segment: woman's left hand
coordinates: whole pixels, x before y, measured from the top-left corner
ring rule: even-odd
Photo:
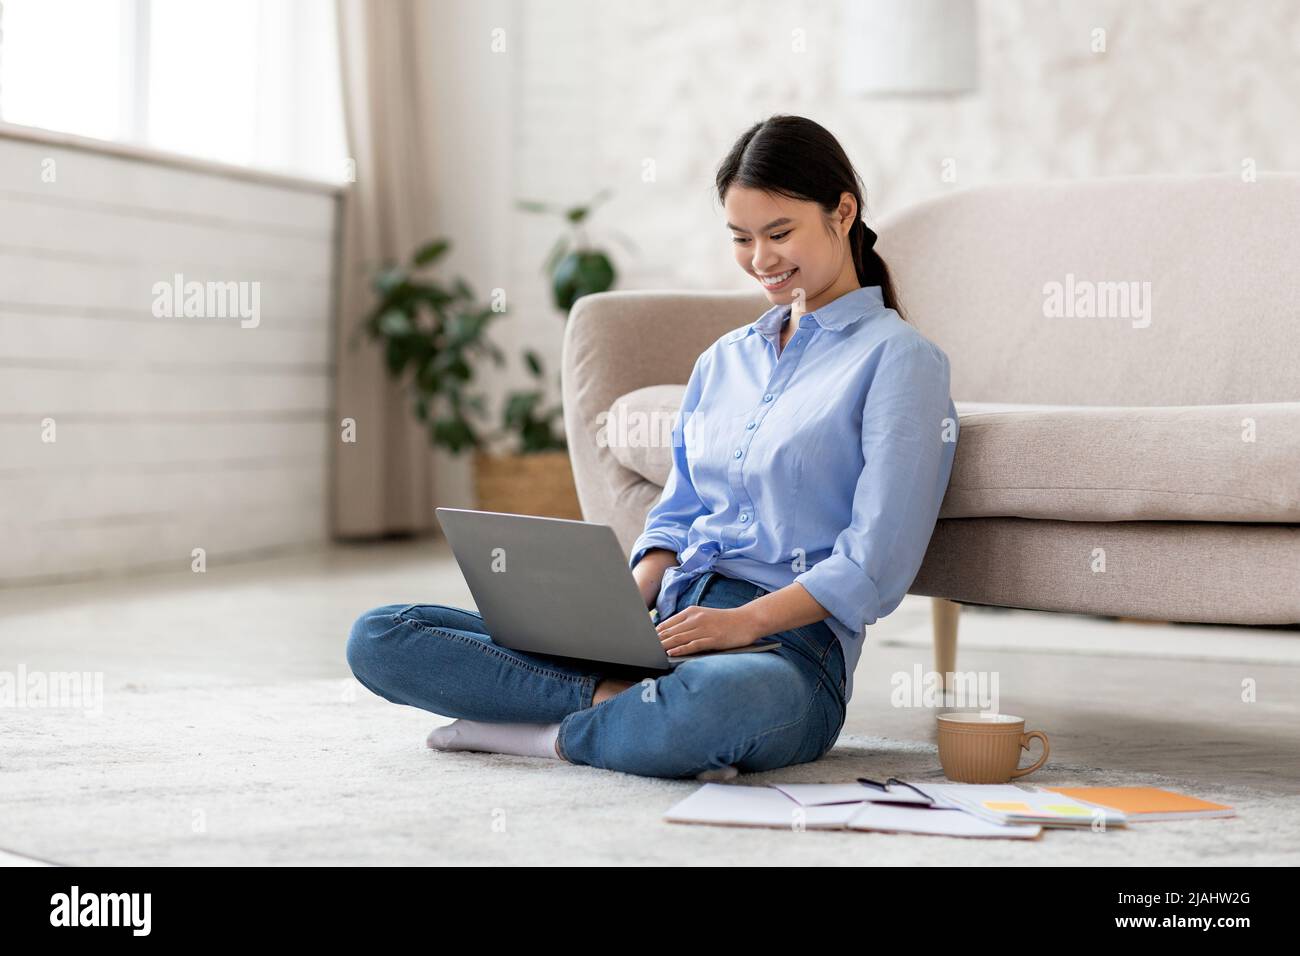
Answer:
[[[721,608],[693,605],[678,612],[656,625],[664,649],[671,657],[684,656],[704,651],[717,651],[746,646],[763,636],[743,607]]]

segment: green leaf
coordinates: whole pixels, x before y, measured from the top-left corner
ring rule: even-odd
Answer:
[[[537,392],[514,392],[509,395],[503,410],[503,420],[508,427],[516,426],[527,421],[533,408],[541,398],[541,394]]]
[[[409,282],[404,290],[413,299],[426,303],[435,310],[443,308],[454,301],[454,296],[438,285],[422,282]]]
[[[405,339],[398,338],[388,340],[386,351],[386,359],[390,373],[395,376],[399,376],[407,363],[409,352]]]
[[[419,267],[424,267],[439,259],[450,248],[451,242],[445,239],[436,239],[427,243],[416,251],[412,259],[412,265]]]
[[[466,447],[478,446],[479,442],[470,425],[461,416],[437,420],[433,426],[433,434],[436,442],[443,444],[457,454]]]
[[[450,376],[458,379],[462,382],[467,382],[471,380],[473,376],[472,370],[468,363],[461,357],[458,354],[449,365],[448,372]]]
[[[556,270],[553,279],[553,295],[556,306],[567,314],[577,299],[584,295],[607,291],[614,284],[615,272],[612,264],[605,254],[597,251],[574,252],[565,257]]]
[[[406,270],[400,266],[391,266],[379,272],[375,277],[373,281],[374,290],[381,296],[386,297],[391,295],[404,284],[407,278]]]
[[[547,275],[552,275],[555,271],[561,259],[564,255],[568,248],[569,238],[567,235],[561,235],[551,249],[546,258],[543,265],[543,273]]]
[[[381,315],[377,324],[378,331],[384,335],[391,337],[409,334],[413,331],[411,317],[405,312],[395,309],[390,309]]]
[[[567,217],[571,223],[577,225],[587,220],[598,205],[611,195],[611,191],[607,188],[599,191],[587,204],[574,207],[568,210]]]
[[[442,388],[442,378],[436,365],[436,356],[433,360],[427,360],[419,367],[413,382],[420,391],[427,395],[433,395],[439,393]]]

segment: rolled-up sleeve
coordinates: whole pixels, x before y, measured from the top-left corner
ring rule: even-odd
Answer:
[[[672,432],[672,465],[660,498],[648,513],[643,531],[633,544],[629,564],[633,568],[648,550],[662,548],[678,553],[686,549],[689,528],[697,517],[707,512],[692,482],[686,463],[684,427],[686,420],[696,410],[709,366],[707,350],[696,361],[688,381]]]
[[[862,637],[864,627],[893,611],[905,596],[919,570],[933,532],[951,472],[957,437],[956,411],[950,396],[950,370],[948,358],[939,347],[925,339],[919,339],[883,356],[872,379],[863,406],[861,434],[864,467],[855,484],[850,525],[837,536],[830,555],[793,578],[852,633]]]

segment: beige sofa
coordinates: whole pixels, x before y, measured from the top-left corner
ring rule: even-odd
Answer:
[[[956,602],[1190,622],[1289,624],[1300,622],[1300,270],[1295,261],[1300,216],[1300,175],[1263,174],[1253,183],[1234,176],[1117,179],[975,188],[919,204],[881,222],[879,248],[890,265],[907,319],[948,353],[961,426],[951,482],[923,565],[910,590],[935,600],[936,671],[955,670]],[[694,360],[718,335],[756,319],[769,305],[761,292],[608,292],[579,299],[568,320],[563,349],[563,399],[572,465],[585,520],[611,525],[628,551],[670,471],[668,442],[621,444],[610,426],[631,411],[675,415]]]

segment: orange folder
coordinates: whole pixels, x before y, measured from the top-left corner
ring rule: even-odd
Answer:
[[[1236,816],[1232,807],[1153,787],[1044,787],[1043,789],[1063,794],[1078,800],[1123,812],[1130,822],[1142,821],[1186,819]]]

